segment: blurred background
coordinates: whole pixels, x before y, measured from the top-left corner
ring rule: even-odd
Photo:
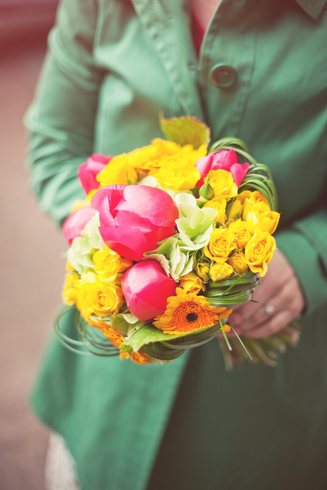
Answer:
[[[55,225],[38,210],[37,204],[29,189],[26,161],[26,137],[22,122],[23,116],[32,99],[36,83],[45,53],[47,35],[55,20],[57,0],[0,0],[0,140],[1,176],[0,180],[1,218],[1,267],[2,279],[0,283],[1,322],[0,331],[0,483],[0,490],[44,490],[44,466],[49,432],[32,414],[28,405],[28,395],[42,352],[52,328],[53,317],[58,304],[64,273],[64,262],[62,255],[67,246]]]

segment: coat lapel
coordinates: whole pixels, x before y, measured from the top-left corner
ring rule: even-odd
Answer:
[[[178,99],[185,113],[185,114],[195,116],[204,121],[204,115],[196,80],[197,64],[196,55],[194,50],[190,27],[190,17],[188,9],[188,2],[185,0],[132,0],[135,9],[144,27],[147,31],[166,71]]]

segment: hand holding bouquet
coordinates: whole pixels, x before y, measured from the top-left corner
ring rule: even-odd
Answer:
[[[258,285],[257,274],[263,276],[276,248],[273,234],[278,224],[277,197],[269,169],[252,159],[243,141],[229,137],[212,145],[208,155],[209,129],[199,121],[189,117],[160,121],[168,140],[157,139],[149,146],[113,158],[95,154],[79,168],[79,177],[87,198],[75,204],[73,211],[64,223],[63,232],[69,243],[67,274],[63,295],[66,305],[76,306],[79,313],[78,326],[85,346],[92,352],[102,355],[117,355],[141,363],[166,362],[178,357],[188,349],[201,345],[221,334],[220,340],[227,367],[248,357],[270,365],[274,362],[274,348],[282,350],[287,343],[294,344],[298,337],[298,328],[289,326],[277,335],[261,340],[239,337],[234,330],[232,338],[226,335],[232,328],[227,322],[234,306],[252,299],[253,288]],[[62,341],[68,340],[60,331],[60,316],[55,326]]]

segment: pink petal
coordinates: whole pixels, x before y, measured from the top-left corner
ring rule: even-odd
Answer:
[[[134,261],[140,261],[147,250],[148,242],[144,234],[136,228],[121,226],[115,228],[103,227],[102,226],[98,228],[102,238],[108,247],[123,257],[127,258]]]
[[[123,275],[122,282],[122,289],[127,305],[132,313],[138,318],[143,321],[147,321],[158,315],[163,314],[166,308],[168,297],[175,295],[177,284],[172,278],[168,277],[159,263],[153,260],[146,260],[134,265]]]
[[[201,187],[204,183],[204,179],[207,175],[211,169],[213,161],[215,154],[212,153],[204,157],[199,158],[196,163],[195,166],[199,172],[201,176],[201,178],[195,185]]]
[[[228,171],[230,171],[232,165],[236,163],[238,163],[238,158],[236,153],[235,150],[231,149],[232,150],[223,150],[215,154],[214,155],[213,163],[212,166],[211,170],[216,170],[220,169]]]
[[[92,202],[91,200],[92,207],[98,211],[100,211],[101,203],[104,198],[108,196],[110,209],[112,213],[123,198],[123,191],[126,186],[122,185],[113,185],[104,187],[96,192],[92,198]]]
[[[136,228],[145,233],[151,233],[153,230],[153,226],[149,220],[150,219],[140,217],[138,214],[128,211],[118,211],[116,218],[117,226],[128,226],[132,228]]]
[[[125,186],[124,195],[126,202],[120,202],[116,209],[132,211],[142,217],[147,218],[156,226],[171,226],[178,217],[178,209],[175,203],[168,193],[159,189],[141,185],[137,185]]]
[[[112,158],[111,156],[106,156],[99,154],[94,154],[86,160],[88,161],[80,166],[78,170],[78,177],[85,192],[87,194],[92,190],[97,189],[100,185],[96,178],[97,174],[103,170]]]
[[[76,236],[80,236],[86,224],[91,220],[94,215],[94,210],[90,205],[85,207],[81,208],[76,211],[69,216],[65,221],[63,225],[62,231],[64,236],[70,244]]]
[[[232,165],[231,170],[230,170],[234,180],[234,181],[238,188],[246,175],[249,168],[249,163],[244,163],[243,165],[240,164],[236,164]]]

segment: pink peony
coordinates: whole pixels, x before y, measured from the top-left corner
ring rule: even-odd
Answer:
[[[95,213],[94,209],[90,206],[86,206],[77,210],[70,215],[68,217],[65,221],[62,230],[64,236],[68,241],[70,245],[75,237],[80,236],[82,231],[84,227],[91,219]]]
[[[172,198],[165,192],[159,189],[140,185],[110,185],[98,190],[92,198],[92,205],[100,214],[100,233],[107,246],[120,255],[131,260],[138,261],[142,259],[144,253],[157,248],[157,243],[175,233],[175,221],[178,217],[178,209]]]
[[[143,321],[148,321],[159,315],[164,314],[167,304],[167,299],[171,296],[175,296],[177,284],[172,278],[168,277],[158,261],[152,260],[144,260],[134,265],[124,273],[122,280],[122,290],[128,307],[134,316]]]
[[[91,191],[98,188],[100,184],[96,179],[97,174],[103,170],[107,165],[113,157],[111,156],[106,156],[96,153],[87,159],[87,162],[81,165],[78,170],[78,177],[80,181],[81,185],[87,195]]]
[[[211,153],[204,157],[202,157],[197,161],[195,166],[201,175],[201,179],[197,182],[196,186],[202,186],[204,183],[204,179],[208,174],[210,170],[218,170],[220,169],[228,171],[232,174],[235,184],[239,187],[249,168],[249,163],[240,164],[236,152],[232,149],[230,150],[223,150],[219,152],[215,153]]]

